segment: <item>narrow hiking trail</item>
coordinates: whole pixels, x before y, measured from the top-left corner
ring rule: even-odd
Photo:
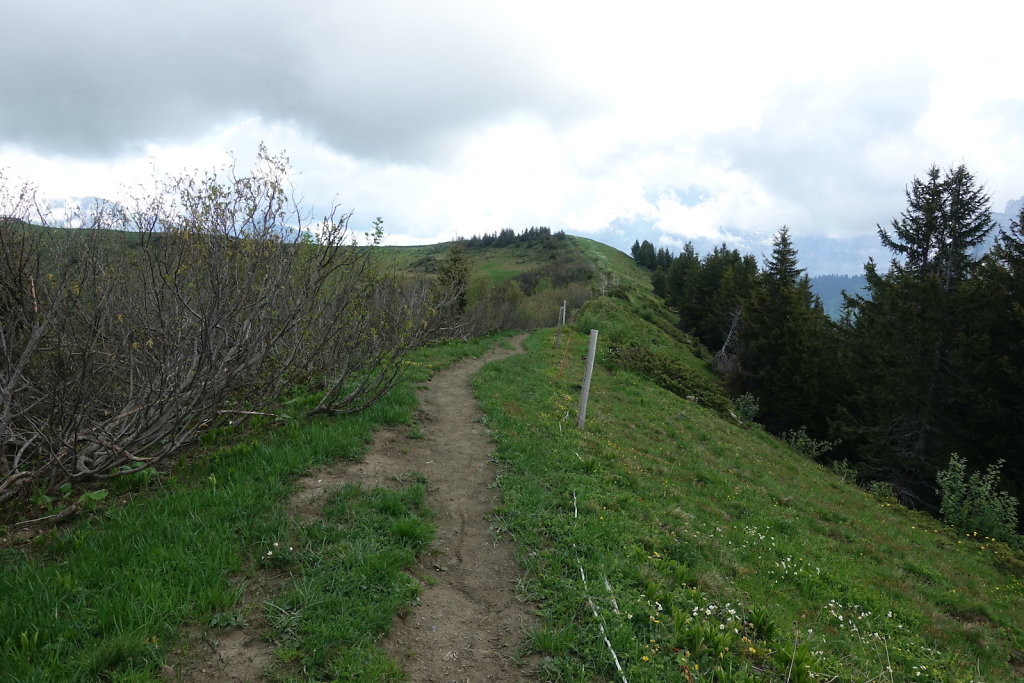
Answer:
[[[421,432],[412,436],[408,427],[383,428],[377,432],[363,462],[339,464],[302,478],[290,508],[298,519],[314,517],[328,492],[352,481],[365,487],[392,485],[414,471],[426,476],[429,488],[427,503],[436,514],[437,536],[430,549],[424,553],[412,573],[424,584],[420,599],[405,618],[396,617],[382,647],[408,672],[410,682],[518,681],[532,678],[529,664],[518,658],[532,615],[528,607],[516,598],[515,589],[520,578],[510,544],[496,541],[488,516],[500,498],[494,483],[497,469],[489,456],[494,450],[469,383],[471,376],[488,363],[522,352],[522,336],[512,339],[513,349],[494,348],[479,358],[465,360],[436,374],[419,393],[420,405],[416,413]]]
[[[489,455],[494,451],[470,385],[471,376],[488,363],[522,352],[524,334],[511,340],[513,348],[493,348],[478,359],[467,359],[439,372],[419,391],[418,432],[405,425],[379,428],[362,462],[340,461],[302,477],[288,503],[288,513],[297,523],[306,524],[318,518],[330,494],[347,483],[357,483],[364,488],[400,486],[413,472],[425,475],[428,485],[427,505],[434,511],[437,537],[411,571],[424,587],[418,601],[404,617],[396,617],[382,647],[401,665],[413,683],[533,680],[534,662],[518,657],[534,614],[515,594],[520,577],[510,544],[496,540],[488,517],[500,498],[494,484],[497,470]],[[251,628],[234,628],[213,637],[196,638],[190,651],[164,670],[162,678],[169,681],[208,682],[261,680],[274,661],[274,646],[264,638],[265,620],[257,616]],[[287,580],[287,575],[263,573],[247,585],[243,603],[254,606],[265,603]]]

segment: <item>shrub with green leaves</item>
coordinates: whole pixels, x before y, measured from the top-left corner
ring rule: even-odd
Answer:
[[[659,324],[659,318],[651,313],[652,320],[647,320],[623,301],[605,295],[589,301],[581,310],[573,327],[585,335],[593,328],[600,331],[598,361],[609,370],[623,369],[645,376],[661,387],[685,399],[696,402],[724,416],[728,416],[731,406],[709,365],[693,357],[681,344],[683,337],[676,337]]]
[[[798,429],[788,431],[783,434],[783,439],[793,447],[798,452],[811,459],[816,459],[832,450],[836,443],[825,440],[817,440],[807,434],[804,426]]]
[[[867,486],[868,492],[881,502],[890,504],[897,503],[899,499],[893,486],[890,482],[884,481],[871,481]]]
[[[844,459],[840,459],[831,463],[831,468],[835,474],[845,481],[856,482],[857,476],[857,470],[852,466],[848,460]]]
[[[647,377],[663,388],[681,397],[698,402],[723,415],[728,414],[729,402],[721,392],[720,388],[700,373],[689,367],[672,354],[661,349],[653,349],[634,343],[628,343],[615,348],[614,362],[622,367],[639,373]]]
[[[733,409],[736,417],[742,422],[752,422],[756,417],[760,409],[758,398],[754,394],[746,393],[733,399]]]
[[[943,521],[966,533],[976,533],[1014,544],[1020,544],[1020,538],[1016,531],[1018,498],[997,488],[1004,459],[989,465],[985,473],[975,472],[968,474],[965,459],[954,453],[950,459],[949,466],[936,475],[942,502],[940,510]]]

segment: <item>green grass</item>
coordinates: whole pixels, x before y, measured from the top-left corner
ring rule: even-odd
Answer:
[[[527,636],[549,680],[710,681],[766,680],[1001,681],[1024,678],[1024,558],[1004,545],[958,534],[930,518],[866,494],[758,429],[721,418],[718,390],[704,352],[685,336],[650,291],[649,276],[622,253],[589,240],[572,238],[603,274],[610,295],[585,306],[565,348],[554,348],[549,330],[528,340],[528,354],[487,366],[473,381],[498,445],[502,506],[492,518],[496,527],[516,543],[524,596],[536,602],[540,623]],[[228,429],[206,435],[203,454],[170,472],[112,485],[98,512],[41,537],[29,549],[0,551],[0,672],[11,680],[151,680],[189,629],[221,629],[265,618],[277,649],[270,675],[277,680],[385,680],[402,675],[375,645],[394,615],[414,602],[418,588],[402,571],[435,533],[423,501],[424,482],[413,474],[399,490],[343,488],[331,500],[321,520],[301,525],[287,517],[283,504],[299,475],[330,460],[358,458],[379,424],[404,424],[415,437],[413,385],[462,356],[481,354],[489,342],[440,346],[409,357],[410,379],[365,414],[258,429],[243,436]],[[573,424],[589,328],[602,331],[585,432]],[[267,568],[289,576],[267,605],[245,605],[243,585]],[[511,248],[477,267],[499,279],[540,264]],[[445,244],[410,252],[414,260],[444,254]],[[288,405],[299,414],[311,399],[298,392]],[[615,346],[644,349],[623,361]]]
[[[419,480],[400,490],[377,488],[368,491],[349,484],[333,495],[325,509],[322,519],[294,531],[289,548],[299,548],[294,552],[295,578],[266,608],[280,662],[270,671],[270,677],[279,680],[390,680],[402,678],[401,671],[377,647],[378,638],[387,631],[395,613],[409,607],[419,593],[419,583],[403,571],[430,542],[435,532],[424,504],[426,491],[425,480]]]
[[[474,276],[487,278],[493,284],[498,284],[534,269],[561,255],[578,251],[578,238],[572,237],[561,243],[553,243],[550,247],[517,243],[503,246],[467,249],[466,255],[470,262]],[[403,247],[383,247],[381,251],[386,257],[393,258],[402,268],[423,274],[432,274],[446,255],[451,242],[432,245]]]
[[[641,374],[660,386],[688,399],[698,401],[727,417],[732,409],[732,404],[725,395],[709,361],[694,354],[692,350],[700,347],[697,342],[683,333],[661,313],[665,310],[661,305],[651,310],[624,291],[621,296],[596,298],[586,303],[579,312],[574,326],[577,331],[588,334],[591,329],[598,329],[600,341],[598,359],[606,368],[624,368]]]
[[[632,258],[614,248],[586,238],[572,237],[584,256],[593,261],[608,283],[608,297],[593,302],[601,311],[592,322],[600,321],[603,333],[609,334],[620,343],[634,338],[642,340],[645,345],[653,343],[663,350],[678,356],[680,360],[713,381],[715,376],[710,366],[710,357],[705,349],[691,337],[677,327],[678,316],[666,307],[663,300],[654,294],[651,282],[651,271],[636,265]],[[576,328],[583,330],[589,321],[581,321]]]
[[[490,278],[492,284],[497,284],[542,265],[545,261],[553,259],[566,252],[575,251],[572,239],[553,248],[516,244],[498,248],[489,248],[468,250],[467,254],[472,261],[476,270]]]
[[[754,427],[738,427],[697,403],[682,399],[633,373],[597,366],[585,432],[574,425],[586,338],[577,332],[567,356],[573,363],[560,371],[563,356],[545,331],[528,340],[529,354],[486,366],[474,384],[497,442],[503,503],[494,523],[517,544],[526,597],[537,602],[543,625],[530,634],[534,649],[544,656],[544,671],[549,680],[619,680],[612,649],[630,682],[678,680],[876,680],[1007,681],[1024,675],[1024,629],[1018,616],[1024,612],[1021,555],[984,539],[964,538],[930,518],[873,498]],[[610,650],[601,637],[602,624],[612,645]]]
[[[28,549],[0,549],[0,669],[7,680],[142,680],[154,678],[186,626],[242,622],[242,587],[268,562],[285,562],[296,584],[284,597],[297,629],[287,659],[305,662],[320,672],[342,671],[344,660],[357,664],[397,607],[412,598],[408,582],[383,568],[405,566],[433,533],[422,509],[422,485],[415,485],[393,501],[391,492],[346,490],[334,503],[327,522],[298,528],[283,506],[296,478],[311,468],[331,461],[359,458],[380,424],[410,424],[415,401],[414,385],[463,356],[481,354],[494,340],[447,344],[410,355],[408,380],[363,414],[311,421],[298,420],[274,431],[264,427],[239,442],[240,435],[222,432],[208,435],[206,448],[171,472],[152,478],[146,490],[106,499],[98,510],[75,523],[37,537]],[[329,565],[316,559],[318,551],[329,548],[330,562],[367,561],[367,571],[383,582],[354,596],[361,606],[328,616],[352,636],[326,652],[315,634],[307,639],[306,631],[316,631],[325,618],[318,610],[329,598],[311,590]],[[399,598],[393,603],[381,600],[381,593],[394,591]],[[294,557],[283,557],[280,547],[295,547]],[[301,413],[303,401],[297,399],[289,405]],[[345,539],[353,536],[366,537],[360,544]],[[377,518],[364,512],[377,509]]]
[[[571,238],[586,257],[594,262],[598,270],[606,274],[609,286],[620,285],[627,289],[634,296],[645,297],[649,296],[651,301],[655,300],[651,283],[651,272],[638,266],[631,257],[615,248],[587,238],[573,236]]]

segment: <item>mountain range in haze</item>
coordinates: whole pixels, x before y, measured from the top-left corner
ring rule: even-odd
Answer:
[[[881,244],[875,230],[863,235],[835,237],[794,233],[794,245],[798,252],[799,265],[813,278],[826,275],[862,275],[868,258],[873,258],[885,271],[891,255]],[[100,197],[86,196],[47,201],[51,222],[58,225],[70,223],[74,226],[74,217],[91,213],[114,202]],[[770,238],[760,234],[731,231],[731,238],[726,242],[728,247],[752,254],[761,262],[772,246]],[[1016,216],[1024,205],[1024,196],[1007,202],[1002,212],[993,212],[992,218],[1002,229],[1008,229],[1010,220]],[[604,241],[626,253],[636,236],[627,226],[619,226],[623,229],[616,238],[604,239],[598,236],[599,241]],[[691,240],[699,254],[706,254],[722,244],[721,240],[706,238],[696,238]],[[990,249],[999,229],[992,232],[984,244],[979,247],[979,253]],[[681,251],[681,245],[663,245],[652,239],[659,246],[666,246],[674,253]],[[487,233],[489,229],[481,229],[480,234]]]

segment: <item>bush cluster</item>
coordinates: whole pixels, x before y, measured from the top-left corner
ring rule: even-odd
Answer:
[[[267,408],[284,387],[300,384],[319,390],[320,399],[313,412],[354,412],[377,400],[398,378],[403,353],[433,334],[432,312],[444,308],[420,283],[408,283],[384,268],[372,248],[357,247],[348,230],[349,215],[336,211],[311,225],[287,191],[288,161],[261,150],[255,169],[241,176],[231,168],[203,175],[169,179],[152,192],[127,204],[106,203],[74,218],[75,230],[46,227],[47,217],[32,213],[37,204],[31,187],[11,188],[0,176],[0,215],[6,216],[0,234],[0,505],[38,493],[53,495],[65,482],[127,475],[149,468],[210,428]],[[377,223],[374,243],[379,242],[382,226]]]
[[[632,343],[617,346],[615,356],[618,362],[623,368],[634,371],[647,377],[663,388],[689,400],[693,400],[714,410],[721,415],[726,415],[732,407],[730,401],[724,397],[717,385],[671,356],[658,350]]]
[[[754,421],[760,411],[760,407],[758,399],[754,394],[747,392],[733,399],[733,411],[737,419],[745,423]]]
[[[948,467],[937,474],[937,480],[941,497],[940,511],[943,521],[965,533],[975,533],[1013,544],[1020,544],[1020,538],[1017,533],[1017,498],[998,488],[1001,469],[1005,461],[1001,460],[989,466],[984,473],[980,472],[967,473],[966,460],[955,453],[950,459]]]
[[[807,434],[804,426],[796,430],[789,430],[782,435],[783,439],[793,447],[796,451],[809,458],[816,459],[823,455],[827,454],[837,444],[826,440],[817,440]]]
[[[724,416],[729,414],[732,404],[723,394],[716,381],[685,362],[690,353],[681,350],[677,338],[661,329],[659,321],[650,322],[638,317],[627,302],[615,297],[605,296],[590,301],[581,311],[574,327],[582,333],[597,328],[600,333],[599,345],[603,350],[598,356],[607,367],[624,369],[643,375],[662,387],[684,398],[698,402]]]

